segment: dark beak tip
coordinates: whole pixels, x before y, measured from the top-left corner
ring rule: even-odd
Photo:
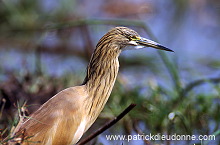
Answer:
[[[164,46],[160,45],[157,45],[163,50],[172,52],[176,53],[174,51]]]
[[[170,49],[169,51],[175,53],[174,51]]]

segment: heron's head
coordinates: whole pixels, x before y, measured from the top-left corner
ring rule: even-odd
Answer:
[[[122,50],[126,50],[124,49],[129,48],[126,46],[135,46],[133,47],[129,47],[131,49],[137,49],[145,47],[150,47],[162,50],[174,52],[172,50],[165,47],[158,43],[148,39],[142,37],[135,31],[126,27],[116,27],[112,29],[106,34],[101,38],[98,44],[98,45],[101,43],[110,43],[115,46],[115,48],[121,49]]]

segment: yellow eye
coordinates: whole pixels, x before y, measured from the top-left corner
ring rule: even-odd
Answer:
[[[130,36],[130,40],[140,40],[140,37],[133,35],[134,36]]]

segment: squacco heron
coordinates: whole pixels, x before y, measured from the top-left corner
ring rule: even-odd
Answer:
[[[18,125],[14,131],[13,135],[17,138],[21,137],[25,138],[21,144],[36,144],[36,143],[44,145],[69,145],[76,144],[82,136],[90,127],[95,121],[104,107],[110,95],[118,73],[119,67],[119,63],[118,58],[121,52],[126,49],[127,46],[134,46],[130,48],[137,49],[144,47],[152,47],[158,49],[169,51],[173,51],[158,43],[142,37],[135,31],[126,27],[115,27],[102,37],[97,44],[88,66],[87,69],[87,73],[84,81],[82,85],[65,89],[54,96],[41,106],[37,111],[30,115],[29,119],[26,120]]]

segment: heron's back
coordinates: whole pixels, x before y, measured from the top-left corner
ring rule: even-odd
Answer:
[[[76,143],[80,139],[83,134],[85,129],[85,125],[80,127],[80,123],[84,121],[83,115],[84,113],[82,107],[84,100],[87,96],[84,86],[79,86],[75,87],[68,88],[62,91],[53,97],[44,104],[35,112],[30,116],[30,118],[16,128],[16,135],[19,135],[19,137],[25,136],[25,140],[23,144],[35,144],[39,142],[39,144],[58,145],[67,145]]]

